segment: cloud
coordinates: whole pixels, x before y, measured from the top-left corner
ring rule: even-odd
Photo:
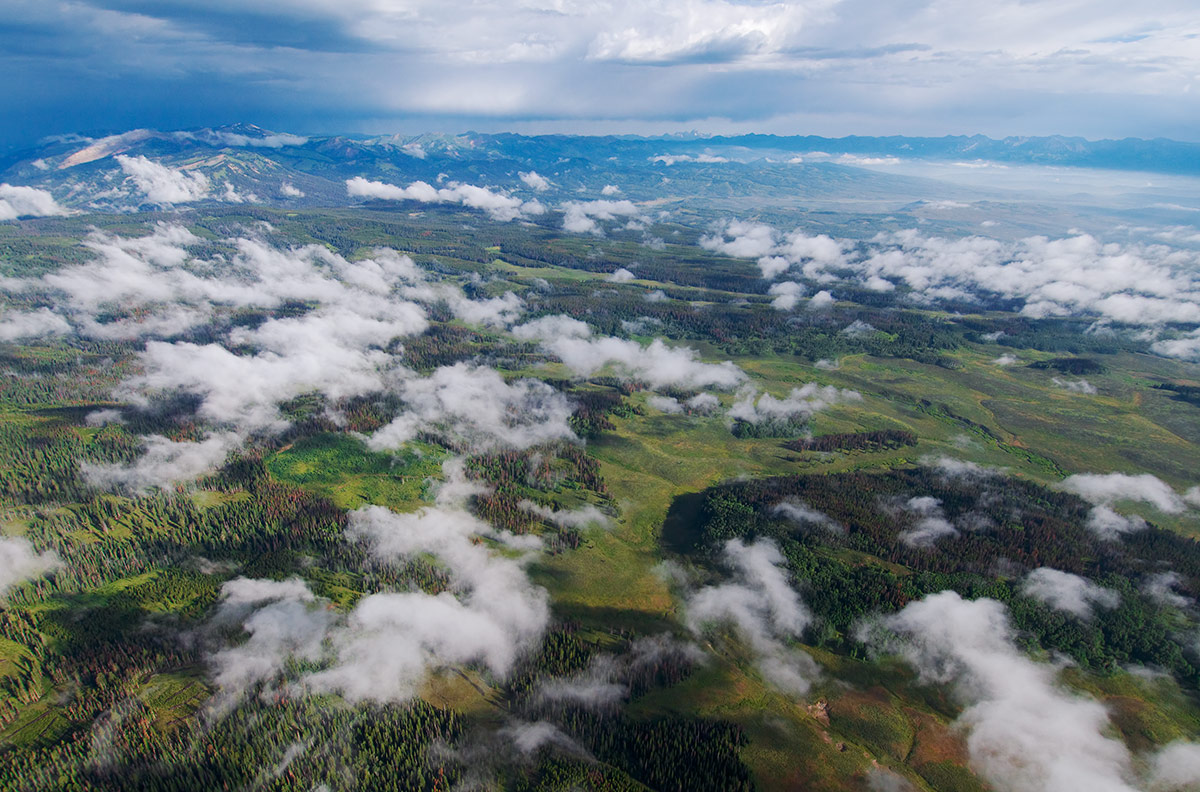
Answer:
[[[872,290],[893,290],[897,283],[905,285],[916,300],[925,302],[1001,297],[1022,302],[1021,314],[1034,318],[1074,315],[1091,315],[1122,323],[1160,327],[1167,322],[1200,323],[1200,252],[1158,244],[1106,243],[1084,233],[1059,239],[1032,237],[1010,242],[975,236],[952,238],[926,236],[916,229],[880,233],[860,247],[822,235],[813,237],[798,229],[785,237],[768,225],[734,220],[714,235],[700,238],[701,247],[739,257],[757,259],[765,277],[774,278],[794,269],[813,281],[832,280],[849,271],[851,277]],[[1185,358],[1195,354],[1192,334],[1158,342],[1156,352]]]
[[[171,440],[158,434],[142,438],[142,455],[130,465],[85,463],[80,463],[80,471],[85,481],[98,488],[144,494],[154,488],[169,488],[177,482],[192,480],[219,467],[223,463],[230,452],[241,446],[242,438],[234,433],[217,433],[197,442]]]
[[[1154,756],[1151,764],[1149,789],[1153,792],[1183,792],[1188,789],[1193,789],[1200,784],[1200,744],[1177,741],[1168,745]]]
[[[1020,359],[1014,355],[1006,353],[999,356],[991,362],[995,365],[1005,367],[1019,363]]]
[[[730,418],[756,424],[768,421],[779,421],[808,420],[813,414],[838,404],[861,401],[862,397],[858,392],[814,383],[808,383],[798,388],[793,388],[787,397],[779,399],[766,392],[759,394],[756,388],[749,386],[738,392],[736,400],[727,413]]]
[[[601,190],[601,195],[608,197],[617,195],[622,192],[620,188],[612,184],[607,184]]]
[[[644,347],[635,341],[608,337],[591,339],[561,338],[545,343],[545,349],[559,358],[576,376],[590,376],[606,366],[611,366],[619,376],[632,380],[642,381],[656,389],[669,386],[692,388],[713,387],[727,389],[734,387],[745,379],[745,374],[730,361],[714,364],[701,362],[697,353],[688,347],[669,347],[659,338]]]
[[[549,181],[535,171],[523,172],[518,174],[522,182],[532,189],[538,192],[543,192],[548,190],[551,185]]]
[[[350,512],[346,536],[362,544],[380,563],[393,564],[421,556],[432,556],[449,577],[451,590],[433,594],[420,591],[375,593],[362,598],[347,615],[336,614],[300,580],[276,581],[239,579],[226,584],[213,626],[240,624],[251,637],[243,643],[220,650],[211,658],[218,686],[232,694],[282,673],[289,658],[301,658],[317,665],[294,683],[314,692],[334,692],[351,701],[406,701],[414,696],[430,670],[477,663],[502,680],[519,658],[536,646],[549,620],[548,594],[529,581],[523,569],[530,552],[541,548],[540,539],[497,530],[462,509],[463,498],[480,489],[463,478],[461,461],[444,465],[446,479],[434,505],[401,515],[373,505]],[[493,542],[506,552],[492,549]]]
[[[838,164],[854,166],[893,165],[901,164],[902,160],[893,156],[876,157],[862,156],[851,154],[843,154],[834,159]],[[956,206],[965,206],[965,205],[947,201],[937,203]]]
[[[168,167],[140,155],[135,157],[117,155],[116,158],[122,170],[131,178],[138,189],[142,191],[150,202],[165,205],[193,202],[204,198],[209,194],[210,184],[208,177],[200,171],[188,172]]]
[[[814,294],[809,303],[809,307],[815,310],[820,310],[828,308],[835,303],[835,299],[828,290],[821,290]]]
[[[1191,361],[1200,361],[1200,328],[1175,338],[1157,341],[1150,346],[1154,352],[1161,355]]]
[[[0,537],[0,596],[22,582],[38,577],[55,569],[61,563],[57,555],[52,551],[37,553],[29,541],[22,537]]]
[[[1073,380],[1065,380],[1061,378],[1055,377],[1051,379],[1055,385],[1071,392],[1089,395],[1094,395],[1098,392],[1095,386],[1094,386],[1085,379]]]
[[[510,547],[528,549],[541,545],[534,537],[519,537],[495,529],[459,508],[440,505],[401,515],[373,505],[351,513],[347,536],[366,545],[374,556],[388,563],[425,554],[436,557],[449,573],[455,591],[432,595],[421,592],[373,594],[361,600],[345,622],[330,633],[337,655],[333,667],[310,675],[305,681],[316,690],[336,691],[351,700],[404,700],[412,697],[428,668],[479,662],[499,678],[507,674],[521,654],[532,648],[550,620],[546,590],[530,583],[523,570],[523,561],[493,552],[480,538],[492,539]]]
[[[1106,540],[1115,540],[1123,534],[1145,529],[1146,523],[1144,519],[1135,515],[1128,517],[1121,515],[1107,505],[1097,505],[1091,509],[1085,526],[1099,537]]]
[[[8,313],[0,317],[0,341],[12,341],[24,339],[66,334],[72,331],[70,323],[65,319],[47,308],[41,308],[34,311],[26,312],[20,311]]]
[[[776,297],[771,304],[774,309],[785,311],[789,311],[796,307],[800,297],[805,294],[806,290],[801,284],[793,282],[782,282],[771,285],[767,293]]]
[[[573,409],[564,395],[544,382],[522,378],[509,383],[495,370],[463,363],[438,368],[427,378],[410,377],[401,381],[396,391],[405,404],[405,410],[390,423],[373,434],[368,440],[368,446],[376,450],[394,449],[413,438],[421,431],[437,432],[448,438],[479,448],[504,447],[525,448],[557,440],[576,439],[568,421]]]
[[[598,234],[602,232],[597,221],[609,221],[622,217],[635,217],[639,215],[639,208],[629,200],[613,200],[602,199],[584,202],[568,202],[563,206],[564,214],[563,229],[575,233],[591,233]]]
[[[32,187],[11,185],[7,183],[0,183],[0,221],[14,220],[20,217],[41,217],[67,214],[67,210],[58,204],[50,192]]]
[[[1134,792],[1132,764],[1127,747],[1107,734],[1113,729],[1105,707],[1092,698],[1064,690],[1055,682],[1056,668],[1029,660],[1016,648],[1004,605],[990,599],[964,600],[955,592],[944,591],[908,605],[901,611],[860,629],[860,638],[903,657],[919,671],[923,683],[950,686],[966,707],[955,723],[967,732],[967,747],[973,767],[1000,792],[1054,792],[1065,789],[1091,789],[1109,792]]]
[[[246,640],[235,646],[223,648],[211,656],[210,663],[214,669],[214,682],[227,699],[246,693],[256,683],[268,681],[282,673],[288,659],[293,657],[311,661],[319,660],[323,653],[323,643],[333,619],[324,602],[317,600],[304,582],[296,578],[280,581],[238,578],[224,584],[214,621],[218,625],[238,625],[249,635]]]
[[[931,548],[943,537],[958,535],[958,529],[946,519],[941,507],[941,500],[930,496],[911,497],[902,508],[917,518],[914,525],[901,531],[898,536],[899,540],[906,545],[917,548]]]
[[[289,426],[278,410],[278,404],[308,392],[320,391],[334,400],[383,390],[386,380],[385,371],[391,363],[390,356],[379,350],[355,349],[324,333],[336,326],[336,313],[324,317],[271,320],[253,335],[274,346],[252,355],[239,355],[218,344],[148,342],[139,360],[144,370],[121,384],[115,395],[139,406],[148,406],[153,398],[180,390],[200,396],[199,416],[221,425],[229,425],[244,431],[279,431]],[[391,336],[395,328],[388,326],[379,334]]]
[[[950,128],[1019,135],[1034,127],[1093,138],[1188,136],[1196,98],[1186,90],[1200,60],[1189,37],[1194,18],[1186,3],[1157,4],[1152,29],[1136,8],[1109,3],[1093,8],[1085,25],[1062,24],[1061,4],[969,1],[960,14],[944,15],[931,0],[881,10],[856,2],[753,4],[724,0],[522,4],[413,1],[400,14],[394,5],[362,0],[261,4],[215,0],[200,14],[195,3],[132,4],[110,0],[63,9],[47,2],[14,4],[4,50],[31,78],[7,87],[6,105],[27,110],[5,121],[8,135],[32,139],[48,129],[121,126],[133,118],[155,118],[174,127],[195,126],[238,115],[265,118],[274,126],[319,122],[337,130],[409,124],[434,128],[455,117],[460,129],[489,127],[602,133],[673,132],[693,126],[704,132],[750,131],[789,134],[799,127],[830,134],[943,134]],[[120,90],[121,103],[98,102]]]
[[[704,415],[708,415],[716,412],[720,406],[719,398],[713,394],[705,393],[700,393],[684,402],[684,406],[693,413]]]
[[[563,314],[558,314],[539,318],[511,328],[510,333],[515,337],[521,340],[532,341],[552,341],[559,338],[586,338],[591,336],[591,331],[586,323]]]
[[[816,665],[804,652],[790,648],[785,641],[799,639],[812,620],[810,613],[788,582],[782,554],[770,539],[761,539],[748,545],[735,538],[724,545],[722,559],[733,573],[733,581],[701,588],[688,595],[686,622],[693,633],[699,634],[706,625],[725,624],[732,625],[758,657],[759,670],[768,681],[788,693],[801,695],[807,692],[818,673]]]
[[[941,455],[939,456],[927,456],[920,459],[921,464],[934,470],[949,479],[958,479],[979,480],[996,476],[998,470],[968,461]]]
[[[613,525],[610,517],[594,505],[587,504],[571,510],[556,510],[533,502],[529,500],[522,500],[517,504],[521,509],[535,514],[545,520],[561,527],[584,528],[591,526],[596,526],[607,529]]]
[[[1177,593],[1174,589],[1182,583],[1180,576],[1174,572],[1163,572],[1148,576],[1144,581],[1141,587],[1143,592],[1152,599],[1160,604],[1172,607],[1181,608],[1186,607],[1192,603],[1190,599]]]
[[[677,400],[671,397],[656,395],[652,395],[647,400],[647,404],[652,408],[664,413],[671,414],[680,414],[684,412],[684,406]]]
[[[680,642],[666,633],[635,639],[626,653],[620,655],[602,654],[594,655],[586,668],[568,676],[543,680],[533,692],[532,699],[539,706],[564,704],[592,710],[611,711],[630,696],[632,686],[667,661],[678,667],[695,663],[703,660],[703,654],[694,644]]]
[[[764,278],[772,279],[781,275],[794,267],[806,277],[815,280],[830,280],[828,269],[842,267],[846,262],[846,244],[824,235],[810,236],[798,229],[787,234],[781,234],[766,224],[731,220],[713,234],[701,238],[698,244],[707,249],[735,257],[757,259]]]
[[[606,277],[606,281],[617,283],[624,283],[634,280],[636,276],[629,270],[623,267],[616,270]]]
[[[198,416],[226,432],[192,444],[149,438],[146,459],[129,466],[97,466],[88,473],[98,485],[141,491],[208,469],[230,446],[229,437],[282,430],[289,425],[277,405],[303,394],[317,392],[333,400],[394,389],[426,411],[409,414],[410,421],[447,419],[442,429],[462,439],[524,445],[572,436],[566,421],[571,409],[565,398],[544,384],[528,382],[505,385],[497,374],[460,368],[442,371],[426,382],[405,370],[391,342],[423,331],[428,325],[423,303],[446,305],[459,320],[503,328],[520,316],[524,303],[513,293],[482,300],[469,300],[455,284],[433,282],[408,258],[388,250],[375,250],[372,257],[352,262],[319,246],[280,250],[256,239],[229,240],[235,254],[205,261],[189,251],[201,241],[181,226],[161,225],[149,236],[124,239],[95,232],[85,244],[97,255],[91,262],[61,269],[25,285],[61,293],[59,313],[34,315],[43,326],[62,331],[70,319],[82,333],[95,337],[142,339],[173,335],[214,320],[232,307],[274,308],[290,301],[312,305],[304,315],[268,319],[255,326],[217,324],[214,343],[148,341],[138,360],[140,372],[120,383],[113,394],[142,409],[182,391],[199,397]],[[443,412],[430,412],[438,387],[455,387],[480,378],[510,400],[498,405],[477,388],[466,387],[461,398],[475,398],[475,423],[454,412],[462,405],[447,394]],[[587,326],[562,317],[545,319],[517,332],[571,334],[587,333]],[[100,321],[114,303],[140,319]],[[504,408],[522,411],[516,420],[503,414]],[[388,432],[404,434],[395,425]]]
[[[248,135],[222,130],[205,129],[195,132],[182,131],[170,133],[173,138],[184,140],[192,140],[223,147],[264,148],[278,149],[286,147],[304,146],[309,138],[288,133],[266,133],[259,135]]]
[[[853,339],[859,339],[871,336],[878,332],[876,328],[870,324],[860,319],[857,319],[839,331],[840,334]]]
[[[686,154],[674,155],[658,155],[650,157],[650,162],[663,164],[667,166],[671,166],[680,163],[690,163],[707,164],[726,163],[730,161],[726,158],[721,156],[705,153],[697,155],[690,155]]]
[[[1092,618],[1094,607],[1110,609],[1117,607],[1121,599],[1116,592],[1102,587],[1080,576],[1046,567],[1041,567],[1029,573],[1022,584],[1021,591],[1026,595],[1034,598],[1056,609],[1071,613],[1084,620]]]
[[[1075,494],[1096,505],[1109,505],[1117,501],[1136,501],[1148,503],[1164,513],[1175,514],[1182,512],[1186,508],[1184,500],[1167,484],[1151,474],[1130,475],[1119,473],[1104,474],[1076,474],[1064,479],[1059,486],[1063,490]]]
[[[282,196],[289,198],[300,198],[305,197],[305,192],[286,181],[281,184],[279,191]]]
[[[766,256],[774,251],[777,245],[777,233],[770,225],[735,220],[730,222],[716,233],[700,238],[699,244],[706,249],[739,258],[757,258]]]
[[[872,767],[867,776],[867,788],[869,792],[914,792],[915,788],[903,777],[883,767]]]
[[[771,507],[770,514],[782,517],[802,527],[817,527],[833,533],[844,533],[844,528],[827,515],[796,499],[788,499],[780,502]]]
[[[507,221],[542,214],[546,208],[537,201],[526,201],[481,187],[453,182],[442,188],[436,188],[423,181],[414,182],[405,188],[378,181],[369,181],[361,176],[346,180],[347,191],[350,196],[391,200],[410,200],[425,203],[445,203],[458,204],[485,211],[495,220]]]

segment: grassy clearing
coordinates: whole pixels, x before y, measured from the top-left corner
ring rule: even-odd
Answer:
[[[395,455],[371,452],[358,438],[346,434],[324,433],[303,439],[275,454],[267,463],[268,470],[279,480],[305,487],[328,498],[341,508],[350,509],[369,504],[383,505],[398,511],[408,511],[424,501],[427,480],[439,477],[445,454],[428,446],[410,443],[405,450]]]

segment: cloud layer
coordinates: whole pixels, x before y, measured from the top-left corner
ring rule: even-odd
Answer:
[[[1161,245],[1103,243],[1086,233],[1061,239],[1030,237],[1012,243],[979,236],[948,238],[925,235],[916,230],[880,233],[862,247],[822,235],[810,236],[801,229],[785,234],[763,224],[732,221],[699,242],[708,249],[738,257],[756,259],[765,278],[773,279],[790,272],[818,282],[828,282],[848,273],[863,286],[874,291],[892,291],[902,284],[910,290],[910,299],[928,302],[998,297],[1021,301],[1020,313],[1033,318],[1087,314],[1104,320],[1156,328],[1170,322],[1200,323],[1200,252]],[[800,293],[786,282],[773,286],[777,307],[791,308]],[[1178,342],[1165,341],[1157,348],[1164,354],[1189,355],[1191,347],[1185,338]]]
[[[1194,746],[1174,747],[1152,759],[1168,766],[1155,768],[1148,779],[1138,779],[1128,748],[1112,736],[1107,709],[1096,700],[1064,689],[1056,682],[1056,668],[1030,660],[1017,649],[1004,606],[992,599],[964,600],[956,593],[948,591],[931,595],[863,630],[862,636],[890,652],[901,655],[918,670],[924,683],[951,686],[966,708],[955,722],[967,732],[967,744],[972,764],[1000,792],[1051,792],[1074,788],[1120,792],[1159,787],[1158,782],[1176,773],[1194,783]]]

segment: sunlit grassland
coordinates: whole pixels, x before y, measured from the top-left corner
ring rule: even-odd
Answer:
[[[279,480],[303,486],[328,498],[341,508],[350,509],[369,504],[383,505],[398,511],[409,511],[424,501],[428,480],[440,477],[445,454],[429,446],[410,443],[398,455],[371,452],[360,439],[346,434],[324,433],[302,439],[273,455],[267,462],[267,469]]]

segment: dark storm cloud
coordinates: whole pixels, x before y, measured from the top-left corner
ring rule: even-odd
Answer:
[[[1149,0],[1132,9],[1114,0],[1089,2],[1086,12],[1068,0],[966,0],[949,11],[934,0],[810,0],[770,3],[729,0],[478,0],[472,3],[425,0],[163,0],[0,0],[0,67],[12,76],[0,89],[5,106],[22,108],[0,120],[0,139],[10,142],[78,129],[169,128],[247,121],[296,132],[383,130],[418,127],[595,129],[641,131],[684,125],[719,131],[937,134],[951,132],[1195,137],[1198,11],[1184,0]]]

